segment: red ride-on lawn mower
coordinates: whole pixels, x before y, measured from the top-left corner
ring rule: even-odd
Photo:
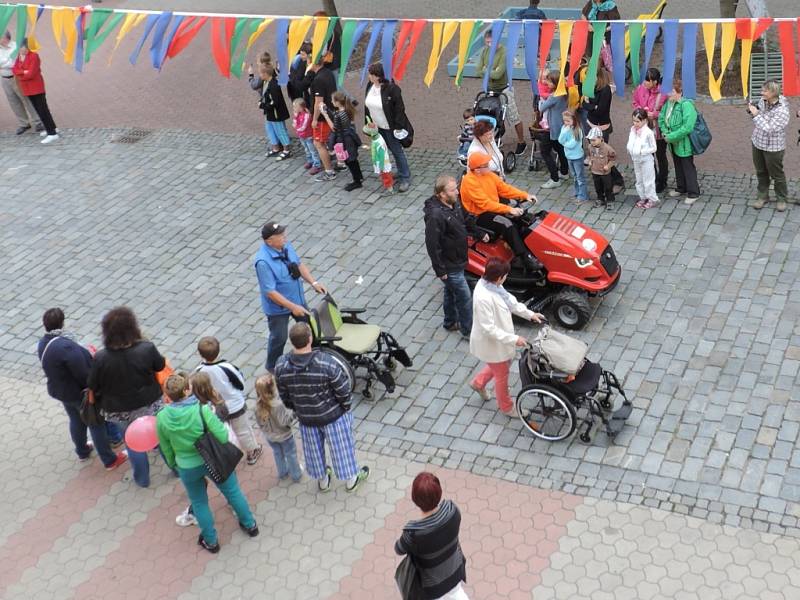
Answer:
[[[490,230],[476,228],[482,239],[488,238],[489,242],[473,239],[469,239],[468,262],[465,275],[472,286],[481,277],[488,258],[496,257],[511,262],[511,270],[503,286],[532,310],[539,312],[549,310],[558,324],[568,329],[577,330],[585,326],[593,313],[589,297],[602,297],[615,288],[621,277],[621,269],[609,242],[600,234],[588,227],[565,216],[543,210],[531,214],[529,205],[521,216],[514,220],[528,249],[544,266],[544,278],[541,272],[531,272],[513,260],[513,253],[505,241]]]

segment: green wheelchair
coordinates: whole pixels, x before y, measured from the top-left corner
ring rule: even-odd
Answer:
[[[365,399],[373,398],[372,385],[376,378],[391,394],[395,389],[394,373],[398,362],[407,368],[412,366],[413,362],[406,351],[390,333],[381,330],[379,326],[368,323],[358,318],[366,309],[340,309],[332,297],[327,293],[323,299],[315,308],[311,309],[309,322],[313,335],[312,345],[330,356],[342,366],[350,379],[351,389],[355,389],[356,371],[361,369],[366,371],[365,375],[359,376],[365,380],[365,385],[361,393]]]

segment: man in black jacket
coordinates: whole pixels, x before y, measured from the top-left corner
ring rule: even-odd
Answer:
[[[468,224],[464,211],[458,203],[458,187],[456,181],[452,176],[440,175],[435,182],[434,195],[426,200],[424,210],[425,232],[426,247],[435,273],[444,285],[444,297],[443,301],[444,317],[443,327],[449,331],[459,330],[463,338],[469,338],[472,326],[472,310],[471,293],[464,275],[464,269],[467,263],[467,236],[472,227]]]
[[[83,390],[87,388],[87,382],[92,360],[92,356],[88,350],[73,340],[71,335],[64,331],[64,312],[59,308],[51,308],[44,313],[43,322],[46,333],[38,344],[37,353],[47,380],[48,394],[62,403],[70,421],[70,434],[80,461],[88,460],[93,448],[97,450],[99,456],[107,470],[113,470],[128,459],[125,453],[116,454],[111,448],[111,443],[119,446],[122,442],[122,436],[117,427],[109,423],[88,429],[94,444],[87,443],[87,427],[80,418],[80,408]]]

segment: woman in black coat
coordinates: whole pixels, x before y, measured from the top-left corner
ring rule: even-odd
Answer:
[[[588,92],[583,89],[582,107],[586,112],[589,128],[596,127],[600,128],[603,133],[603,139],[605,143],[609,142],[610,135],[613,131],[610,115],[611,105],[613,94],[610,84],[610,74],[605,68],[599,68],[597,74],[595,89],[593,98],[589,98],[584,95]]]
[[[382,63],[374,63],[368,68],[369,82],[366,89],[365,108],[365,117],[374,122],[395,160],[397,171],[397,178],[398,182],[396,188],[400,193],[408,190],[410,183],[410,170],[404,148],[410,147],[413,142],[414,130],[406,114],[400,87],[395,83],[386,79]]]

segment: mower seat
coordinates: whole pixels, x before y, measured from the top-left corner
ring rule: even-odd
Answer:
[[[477,234],[478,240],[482,241],[483,237],[489,235],[489,243],[496,241],[499,237],[497,233],[492,230],[481,227],[476,225],[475,230]]]
[[[332,341],[334,346],[349,354],[358,355],[366,353],[376,346],[381,333],[379,326],[362,323],[345,323],[339,309],[334,302],[326,296],[312,312],[311,325],[315,338],[339,338]]]

